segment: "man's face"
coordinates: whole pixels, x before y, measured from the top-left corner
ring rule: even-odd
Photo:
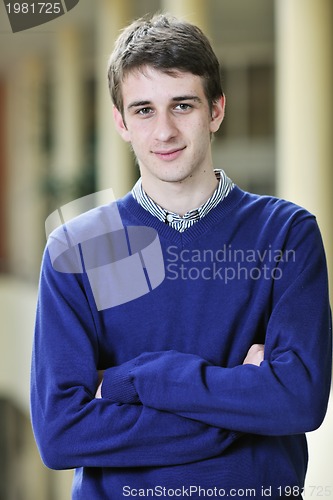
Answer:
[[[171,76],[147,66],[143,71],[136,70],[128,74],[122,84],[122,91],[124,107],[123,117],[115,107],[114,115],[117,128],[123,139],[131,144],[138,161],[144,186],[149,186],[151,190],[162,182],[183,182],[196,176],[199,178],[205,170],[212,168],[211,155],[211,134],[217,131],[222,121],[224,114],[224,97],[215,103],[211,110],[205,94],[201,77],[189,73],[177,72]]]

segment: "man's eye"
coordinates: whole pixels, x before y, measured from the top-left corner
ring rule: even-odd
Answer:
[[[144,107],[146,108],[141,108],[136,111],[136,114],[143,115],[147,115],[151,113],[152,111],[153,110],[149,107]]]
[[[176,109],[183,111],[186,111],[192,108],[193,107],[189,104],[185,103],[179,103],[176,107]]]

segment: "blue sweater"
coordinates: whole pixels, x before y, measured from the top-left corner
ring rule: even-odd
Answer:
[[[305,210],[286,201],[249,194],[236,187],[228,197],[205,217],[181,234],[147,213],[129,193],[115,205],[99,207],[72,221],[69,226],[82,267],[70,264],[67,269],[57,267],[49,244],[43,259],[32,362],[31,413],[36,440],[44,463],[54,469],[76,468],[72,499],[89,500],[116,499],[137,496],[155,498],[201,498],[205,496],[244,496],[277,498],[300,497],[307,466],[307,447],[304,433],[319,427],[325,415],[330,385],[331,363],[331,329],[326,264],[320,234],[314,217]],[[112,221],[115,206],[118,210],[124,228],[150,226],[158,237],[164,268],[159,281],[135,298],[104,306],[99,302],[80,242],[87,239],[104,220]],[[242,364],[249,347],[255,343],[265,344],[265,358],[260,366]],[[97,370],[105,370],[101,399],[94,398],[98,383]],[[94,251],[100,251],[104,241],[92,238]],[[136,282],[127,276],[125,285],[136,290]],[[154,259],[148,255],[144,269],[149,283],[149,261]],[[103,255],[99,263],[103,273],[108,267]],[[60,228],[52,236],[53,241],[61,240]],[[109,247],[116,261],[122,253]]]

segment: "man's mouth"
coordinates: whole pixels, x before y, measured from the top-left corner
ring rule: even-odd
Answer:
[[[168,150],[159,150],[153,151],[154,155],[155,155],[160,159],[161,159],[165,161],[171,161],[178,158],[182,153],[185,150],[186,146],[184,147],[179,148],[175,148]]]

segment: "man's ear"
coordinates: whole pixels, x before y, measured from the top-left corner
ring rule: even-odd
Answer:
[[[211,121],[210,126],[210,132],[213,133],[217,132],[223,120],[225,115],[225,111],[226,99],[225,95],[223,94],[220,98],[212,103]]]
[[[115,105],[113,108],[113,113],[115,125],[118,132],[124,141],[129,142],[131,142],[130,138],[130,134],[127,128],[122,115],[121,113]]]

